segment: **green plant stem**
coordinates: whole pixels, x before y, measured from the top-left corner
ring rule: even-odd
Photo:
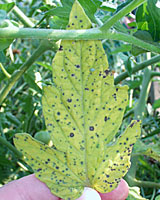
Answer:
[[[34,26],[33,28],[35,28],[39,26],[44,20],[46,17],[47,16],[43,16]]]
[[[140,94],[139,100],[137,105],[134,110],[135,118],[138,119],[143,119],[144,114],[145,110],[145,106],[148,95],[147,96],[148,92],[148,89],[150,85],[151,77],[152,79],[151,74],[151,72],[147,67],[144,72],[142,84],[142,88]]]
[[[156,189],[154,187],[153,191],[152,196],[150,200],[154,200],[155,198],[156,193]]]
[[[15,5],[13,9],[12,10],[12,11],[17,18],[25,25],[28,27],[34,27],[34,24],[22,11]],[[9,3],[13,1],[8,0],[4,0],[4,2]]]
[[[21,38],[40,39],[46,39],[57,40],[61,39],[72,40],[94,40],[105,39],[120,40],[129,43],[147,50],[152,52],[160,54],[160,47],[150,44],[146,42],[128,34],[113,31],[111,32],[103,32],[97,28],[90,29],[84,30],[65,30],[45,29],[23,28],[17,28],[13,27],[15,28],[0,28],[0,38],[10,39]]]
[[[126,113],[123,118],[124,119],[128,117],[132,114],[134,114],[134,109],[132,109]]]
[[[142,140],[149,139],[147,138],[152,137],[156,135],[157,135],[157,137],[160,132],[160,128],[157,129],[147,135],[143,138],[142,139]]]
[[[24,64],[20,67],[20,69],[15,71],[9,80],[6,86],[5,86],[0,94],[0,103],[1,105],[3,101],[6,97],[10,91],[11,89],[17,81],[25,72],[43,53],[48,50],[53,49],[57,49],[57,47],[55,43],[51,42],[50,42],[47,40],[43,40],[39,46],[35,51],[30,58],[28,58]]]
[[[147,187],[145,188],[155,188],[160,189],[160,183],[158,183],[147,181],[141,181],[134,178],[132,176],[126,175],[125,179],[128,181],[130,186]]]
[[[102,27],[100,27],[100,30],[104,31],[108,31],[116,22],[129,13],[137,7],[141,5],[143,3],[147,1],[145,0],[134,0],[126,6],[110,18],[106,21]]]
[[[151,74],[152,79],[154,76],[160,76],[160,72],[158,72],[152,71]]]
[[[8,79],[12,77],[11,76],[6,70],[0,62],[0,67],[3,72]]]
[[[156,63],[160,61],[160,56],[156,56],[154,57],[153,57],[149,60],[143,62],[135,66],[132,70],[132,74],[133,74],[143,69],[148,66]],[[123,72],[123,73],[116,77],[114,81],[115,86],[116,85],[122,81],[126,78],[130,76],[129,75],[127,72]],[[160,76],[160,72],[157,72],[151,71],[149,76],[151,77],[147,78],[148,81],[147,82],[152,78],[155,76]],[[135,112],[134,109],[132,109],[126,113],[123,118],[124,119],[126,118]],[[143,106],[140,106],[144,104],[142,103],[144,99],[143,98],[139,104],[139,105],[142,109]],[[146,79],[144,82],[144,86],[145,84]]]
[[[0,137],[0,143],[5,146],[9,148],[13,153],[14,151],[14,153],[18,158],[22,158],[23,157],[22,153],[17,150],[14,146],[1,136]]]
[[[133,74],[141,70],[150,65],[154,64],[158,62],[160,62],[160,55],[152,57],[150,60],[147,60],[139,64],[137,64],[134,68],[133,66],[132,73]],[[118,76],[115,78],[114,83],[115,85],[119,83],[123,80],[127,78],[128,76],[129,78],[129,76],[128,72],[124,72],[122,73]],[[157,73],[156,71],[155,73]]]
[[[127,175],[135,178],[136,174],[137,166],[137,162],[138,156],[132,156],[131,159],[131,166],[127,174]],[[128,182],[129,184],[131,183],[129,182]]]

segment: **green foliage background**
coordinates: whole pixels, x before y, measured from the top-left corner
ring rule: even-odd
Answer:
[[[141,196],[146,199],[154,199],[158,194],[158,187],[149,185],[143,185],[144,181],[149,181],[153,183],[158,183],[160,179],[160,151],[160,141],[159,137],[160,129],[160,120],[159,115],[160,101],[155,99],[153,94],[154,90],[154,82],[160,79],[153,74],[160,68],[160,61],[151,66],[134,74],[132,73],[136,63],[140,63],[154,56],[153,52],[147,53],[142,49],[120,41],[104,40],[103,46],[108,57],[110,70],[114,73],[115,76],[127,71],[129,77],[120,82],[122,85],[127,84],[129,87],[129,100],[123,123],[117,135],[121,134],[130,121],[139,115],[142,120],[142,135],[141,139],[134,149],[132,156],[133,161],[136,157],[136,166],[132,165],[131,171],[128,173],[133,175],[142,182],[133,182],[126,175],[126,179],[131,186],[136,186],[141,188]],[[2,138],[0,148],[0,184],[3,185],[11,181],[32,173],[32,170],[27,166],[23,160],[19,158],[15,152],[9,148],[8,143],[13,145],[13,136],[17,133],[27,132],[33,136],[38,132],[46,129],[42,112],[41,100],[42,94],[42,86],[47,85],[51,85],[52,76],[51,65],[55,52],[52,50],[46,52],[39,58],[34,63],[15,84],[7,97],[0,106],[0,133]],[[50,1],[52,0],[40,1],[31,0],[33,1],[16,1],[16,4],[20,9],[31,21],[30,26],[33,25],[37,28],[42,28],[65,29],[68,22],[70,11],[74,0]],[[156,0],[150,0],[141,6],[119,22],[114,25],[114,29],[124,33],[128,33],[157,46],[160,40],[159,12],[160,8],[156,7]],[[0,62],[8,73],[11,75],[29,58],[40,43],[40,40],[22,39],[10,40],[0,39]],[[112,16],[114,11],[120,10],[131,1],[123,1],[79,0],[93,24],[93,28],[99,26],[99,24],[104,22]],[[7,27],[20,26],[29,27],[19,16],[15,15],[14,8],[15,4],[0,0],[0,27]],[[2,90],[9,81],[9,80],[0,69],[0,95]],[[139,199],[132,195],[127,199]],[[138,193],[132,189],[132,194]],[[8,141],[7,145],[4,141]]]

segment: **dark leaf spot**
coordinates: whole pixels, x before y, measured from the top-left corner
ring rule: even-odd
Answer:
[[[109,74],[110,70],[105,70],[104,73],[105,71],[106,76]]]
[[[66,100],[70,103],[72,102],[72,99],[70,99]]]
[[[76,68],[80,68],[80,65],[75,65]]]
[[[60,51],[64,50],[63,49],[63,46],[61,44],[59,50]]]
[[[135,122],[134,122],[130,124],[131,129],[133,126],[134,126]]]
[[[70,133],[70,137],[74,137],[74,133]]]
[[[90,126],[89,129],[90,131],[94,131],[94,126]]]

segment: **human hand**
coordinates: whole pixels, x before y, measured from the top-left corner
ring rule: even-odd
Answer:
[[[52,194],[47,186],[42,182],[37,179],[34,174],[27,176],[17,180],[11,182],[1,188],[0,189],[0,199],[7,200],[55,200],[59,200],[61,199],[57,197]],[[116,189],[111,192],[103,194],[99,194],[94,190],[90,191],[92,190],[85,189],[83,195],[79,198],[76,200],[124,200],[127,198],[128,194],[128,186],[126,182],[122,179],[119,185]]]

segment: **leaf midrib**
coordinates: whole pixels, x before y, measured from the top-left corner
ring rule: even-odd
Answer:
[[[82,64],[83,66],[82,57],[82,53],[83,41],[79,41],[80,43],[80,74],[81,78],[80,76],[81,80],[81,97],[82,107],[83,121],[84,129],[83,127],[84,132],[83,130],[84,136],[84,149],[85,147],[84,154],[85,169],[86,175],[86,181],[85,186],[88,186],[88,188],[91,184],[88,177],[88,170],[87,155],[86,151],[87,147],[87,136],[86,138],[87,134],[85,133],[87,133],[86,129],[85,120],[85,116],[84,101],[84,87],[83,83],[84,85],[83,74],[83,69]]]

